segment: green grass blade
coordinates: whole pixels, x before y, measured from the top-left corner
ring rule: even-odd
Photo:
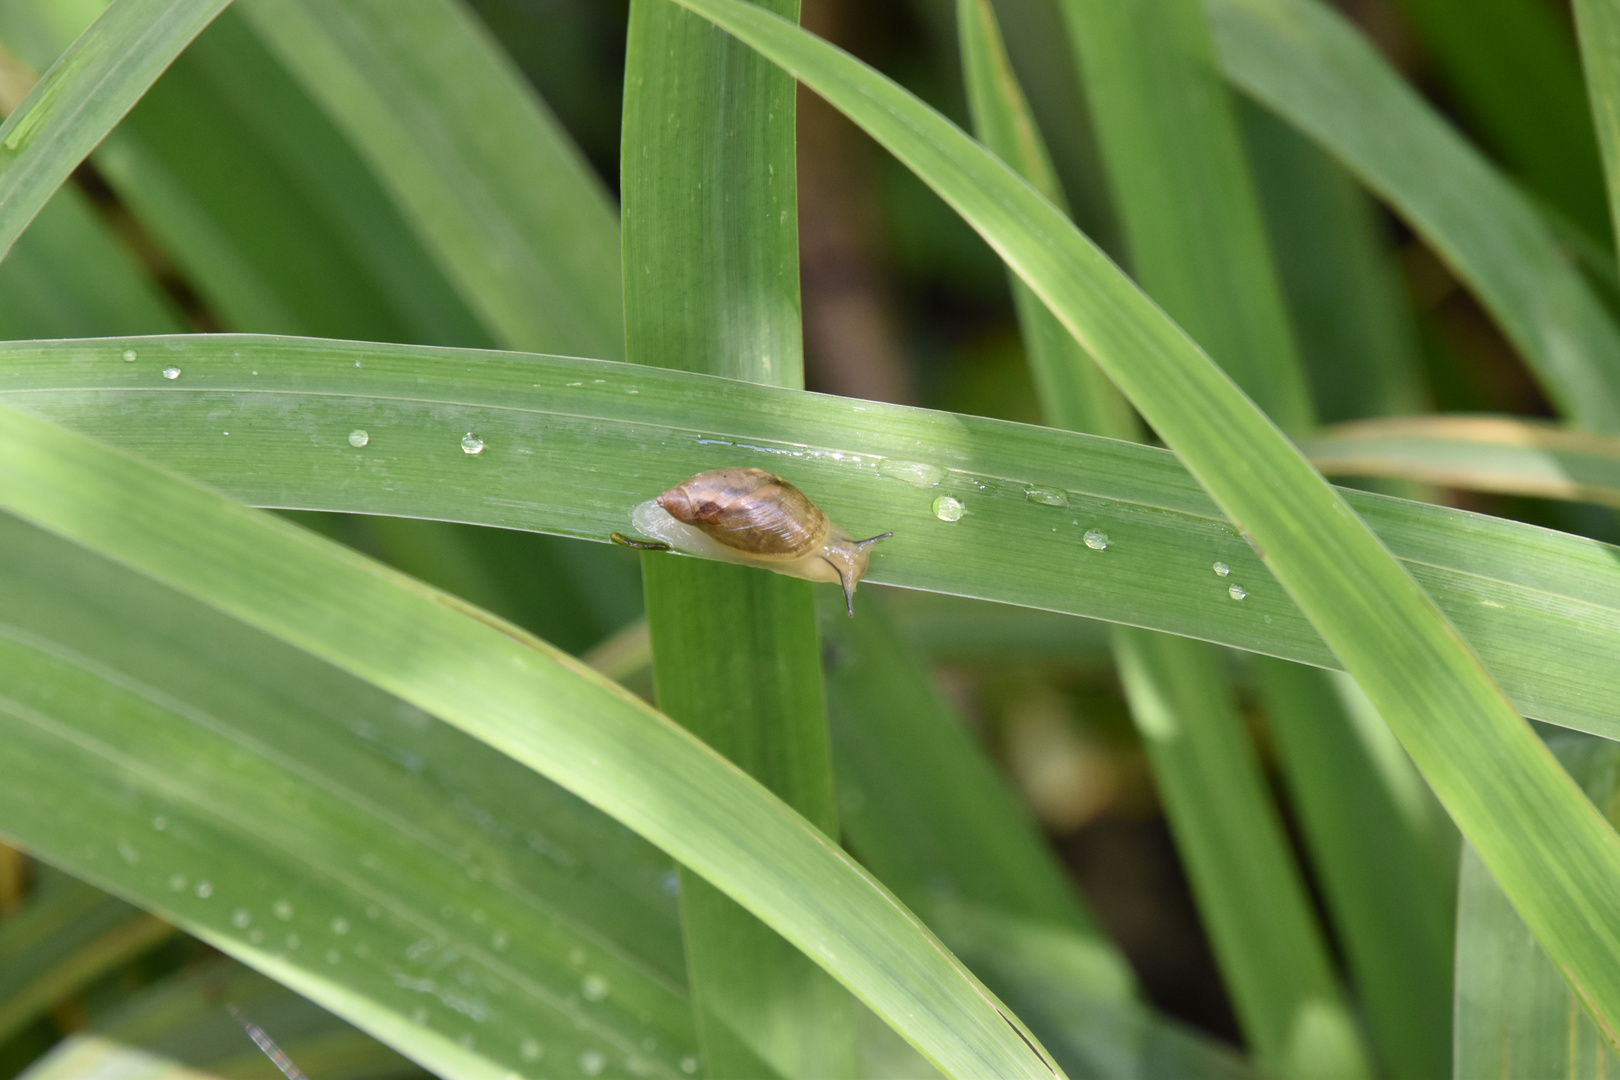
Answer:
[[[1472,847],[1464,851],[1457,912],[1456,1061],[1453,1076],[1460,1080],[1484,1076],[1569,1078],[1573,1080],[1598,1080],[1615,1075],[1620,1061],[1519,915]],[[1611,820],[1615,817],[1620,748],[1610,743],[1564,735],[1552,742],[1559,757]]]
[[[0,339],[56,338],[111,334],[175,333],[185,328],[178,312],[99,219],[84,195],[70,185],[58,190],[0,265]]]
[[[809,583],[722,564],[646,556],[643,569],[658,703],[685,727],[764,784],[828,836],[838,836],[816,637]],[[681,877],[681,904],[691,989],[708,1076],[833,1076],[855,1074],[851,1004],[846,993],[785,940],[699,876],[687,870]]]
[[[840,978],[950,1075],[1051,1076],[1052,1068],[979,985],[908,912],[811,825],[686,733],[614,685],[522,632],[297,528],[123,456],[59,427],[7,410],[0,428],[0,505],[80,545],[115,556],[121,563],[360,677],[479,738],[609,813],[715,883]],[[308,970],[260,951],[252,964],[394,1044],[405,1026]]]
[[[265,0],[241,6],[248,21],[357,148],[493,341],[513,347],[621,359],[624,350],[617,221],[610,199],[554,118],[470,10],[447,0],[422,0],[405,8],[391,0],[361,0],[339,4],[313,0]]]
[[[1196,644],[1120,628],[1113,647],[1172,828],[1236,1009],[1258,1059],[1283,1075],[1354,1075],[1366,1068],[1352,1021],[1343,1006],[1323,939],[1241,721],[1209,656]],[[1310,423],[1311,409],[1302,386],[1233,124],[1196,5],[1168,5],[1130,14],[1106,5],[1067,4],[1076,45],[1098,63],[1088,65],[1090,97],[1099,103],[1104,150],[1140,278],[1178,304],[1184,317],[1227,346],[1224,353],[1262,358],[1247,377],[1299,426]],[[1051,174],[999,41],[987,3],[959,5],[970,100],[987,146],[1027,176],[1045,179]],[[1049,391],[1065,386],[1064,373],[1096,370],[1071,337],[1046,311],[1022,317],[1045,413],[1062,425],[1139,438],[1135,423],[1122,424],[1107,408],[1118,392],[1072,401]],[[1247,271],[1234,295],[1185,268],[1222,260],[1224,252]],[[1225,224],[1190,229],[1186,206]],[[1021,307],[1040,304],[1019,282]],[[1143,182],[1166,174],[1179,178],[1167,185]]]
[[[1344,502],[1225,376],[1046,201],[953,125],[875,72],[782,20],[733,0],[679,0],[724,25],[799,77],[899,156],[975,227],[1069,327],[1249,539],[1369,696],[1549,951],[1598,1017],[1614,1031],[1620,1017],[1620,917],[1606,900],[1620,890],[1620,838],[1558,766],[1439,609]]]
[[[191,284],[214,318],[235,329],[469,345],[491,343],[416,241],[360,158],[232,9],[225,12],[182,54],[96,152],[94,165]],[[71,41],[83,12],[73,6],[33,0],[0,11],[0,28],[42,63]]]
[[[1115,1077],[1171,1075],[1190,1077],[1244,1073],[1242,1066],[1198,1036],[1177,1030],[1131,998],[1134,979],[1123,958],[1096,928],[1032,822],[907,649],[895,639],[881,604],[868,603],[857,620],[848,620],[833,596],[822,607],[829,705],[846,831],[859,858],[937,928],[949,946],[1015,1008],[1035,1016],[1030,1026],[1072,1075]]]
[[[1305,889],[1232,694],[1207,647],[1169,636],[1120,627],[1113,645],[1124,687],[1213,948],[1255,1056],[1267,1072],[1289,1077],[1363,1076],[1369,1071],[1366,1053],[1328,962],[1325,940],[1307,900]]]
[[[1300,443],[1302,451],[1327,475],[1395,477],[1448,487],[1620,506],[1620,439],[1574,431],[1560,425],[1511,417],[1435,415],[1365,420],[1338,425]]]
[[[1343,698],[1360,696],[1351,680],[1261,657],[1257,683],[1266,708],[1269,729],[1320,883],[1374,1038],[1393,1076],[1416,1080],[1446,1075],[1449,1070],[1452,939],[1455,851],[1437,853],[1435,835],[1451,827],[1377,713],[1367,706],[1353,713]]]
[[[1209,32],[1197,0],[1167,0],[1147,5],[1122,5],[1102,0],[1062,0],[1072,44],[1079,63],[1115,205],[1122,221],[1132,276],[1284,430],[1307,430],[1315,420],[1236,125],[1214,57]]]
[[[1408,87],[1357,33],[1325,5],[1297,0],[1209,0],[1208,10],[1224,70],[1235,85],[1317,142],[1407,221],[1470,288],[1521,353],[1560,412],[1582,427],[1603,431],[1620,431],[1620,333],[1529,202]]]
[[[1450,102],[1525,185],[1591,236],[1608,236],[1598,151],[1577,58],[1564,16],[1533,0],[1485,0],[1470,5],[1466,18],[1443,0],[1402,0],[1399,5],[1435,65]]]
[[[175,466],[254,505],[441,518],[601,541],[627,524],[630,506],[661,491],[670,478],[739,462],[784,472],[851,530],[898,532],[874,556],[871,580],[1165,630],[1321,666],[1341,666],[1299,609],[1174,456],[1160,449],[974,417],[822,396],[683,373],[579,359],[277,338],[193,335],[171,338],[0,344],[0,392],[8,402]],[[1524,714],[1620,738],[1620,671],[1606,660],[1620,652],[1620,554],[1604,543],[1451,509],[1347,491],[1343,495],[1478,648]],[[968,512],[956,522],[941,521],[931,507],[942,496],[960,500]],[[465,432],[481,433],[485,449],[469,456],[460,443]],[[1090,529],[1109,535],[1109,546],[1099,553],[1083,543]],[[363,448],[348,441],[357,430],[368,433]],[[1079,556],[1078,573],[1055,574]]]
[[[837,598],[828,595],[821,611],[826,646],[827,697],[846,831],[859,857],[913,908],[928,915],[951,898],[1070,932],[1083,941],[1092,958],[1086,983],[1099,998],[1129,998],[1135,979],[1124,959],[1097,927],[1036,825],[945,701],[925,670],[893,631],[884,603],[874,599],[855,621],[845,618]]]
[[[975,131],[986,146],[1007,162],[1057,207],[1066,206],[1059,180],[1004,47],[995,12],[987,0],[959,0],[957,20],[966,88]],[[1008,273],[1022,336],[1043,412],[1056,425],[1115,438],[1140,440],[1141,426],[1130,406],[1062,324],[1016,274]]]
[[[1413,413],[1428,407],[1414,314],[1372,200],[1325,154],[1275,116],[1244,98],[1237,103],[1273,250],[1319,419],[1330,422],[1366,416]]]
[[[228,1008],[269,1034],[280,1050],[306,1075],[357,1080],[385,1080],[426,1077],[422,1069],[304,998],[232,961],[220,960],[196,966],[138,993],[87,1030],[73,1034],[20,1075],[25,1080],[67,1080],[92,1075],[162,1080],[198,1080],[198,1076],[261,1076],[271,1064]]]
[[[1249,1063],[1205,1036],[1166,1019],[1133,1002],[1097,993],[1090,979],[1093,958],[1084,942],[1062,929],[956,903],[938,915],[951,944],[1021,1016],[1031,1016],[1030,1025],[1076,1075],[1121,1079],[1174,1077],[1180,1080],[1239,1080],[1258,1076]]]
[[[0,259],[9,252],[14,242],[68,176],[153,83],[181,50],[225,7],[229,0],[117,0],[42,77],[26,98],[0,127]]]
[[[1613,236],[1620,232],[1620,6],[1612,0],[1575,0],[1573,7],[1593,120],[1602,157],[1610,215],[1610,231],[1595,230],[1595,234]]]
[[[668,863],[656,849],[514,761],[322,662],[8,516],[0,520],[7,558],[0,582],[0,739],[10,781],[0,792],[0,831],[290,984],[426,1063],[464,1073],[472,1062],[497,1075],[541,1061],[601,1060],[626,1073],[631,1058],[666,1078],[684,1075],[680,1061],[695,1050],[674,903],[663,887]]]
[[[59,872],[42,867],[26,907],[0,924],[0,1043],[10,1037],[58,1001],[71,996],[173,935],[175,929],[160,919]]]
[[[632,6],[627,49],[621,165],[626,342],[630,361],[792,387],[803,385],[795,155],[795,86],[791,77],[705,21],[664,0],[638,0]],[[644,554],[642,565],[658,704],[663,711],[773,791],[829,837],[839,836],[811,585],[762,570]],[[682,908],[692,993],[708,1076],[822,1077],[856,1073],[853,1001],[810,960],[694,872],[682,874]],[[798,0],[776,0],[768,9],[796,19]],[[687,475],[671,473],[660,487],[672,487]]]

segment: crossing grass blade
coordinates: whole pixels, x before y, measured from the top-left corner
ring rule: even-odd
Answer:
[[[867,535],[892,528],[898,535],[878,548],[869,580],[1145,626],[1321,666],[1340,666],[1300,610],[1172,454],[1145,446],[955,414],[835,398],[678,372],[579,359],[266,337],[197,336],[0,344],[0,399],[173,466],[254,505],[440,518],[596,540],[625,528],[630,507],[666,488],[669,479],[724,465],[752,464],[788,475],[844,526]],[[1620,554],[1606,544],[1462,511],[1346,491],[1344,496],[1478,647],[1523,714],[1620,738],[1620,671],[1606,660],[1620,652]],[[955,523],[939,520],[931,506],[942,495],[962,501],[968,513]],[[1085,545],[1084,532],[1095,529],[1111,538],[1101,553]],[[469,430],[485,439],[478,455],[465,454],[460,441]],[[1233,582],[1246,588],[1244,601],[1228,595]],[[363,448],[348,441],[356,430],[368,433]]]
[[[1620,1059],[1591,1019],[1472,848],[1464,850],[1457,906],[1456,1077],[1494,1076],[1565,1077],[1575,1080],[1598,1080],[1615,1075]],[[1617,805],[1620,746],[1566,734],[1551,741],[1559,757],[1595,801],[1613,820]]]
[[[799,291],[794,82],[785,73],[700,18],[664,0],[635,0],[629,26],[621,165],[626,346],[629,361],[797,388],[803,385]],[[832,839],[839,835],[811,584],[758,569],[647,554],[641,560],[659,708],[763,784]],[[696,873],[685,871],[681,899],[691,987],[708,1076],[817,1077],[856,1073],[853,1000],[806,957]],[[768,9],[796,19],[798,0],[772,0]],[[670,473],[666,488],[687,477]]]
[[[52,1005],[85,989],[102,977],[172,936],[175,929],[156,917],[46,866],[39,870],[27,907],[0,923],[0,1043],[6,1040]]]
[[[1608,236],[1612,238],[1620,231],[1620,6],[1612,0],[1576,0],[1573,6],[1592,117],[1602,158],[1610,214]],[[1597,229],[1594,235],[1605,236],[1605,230]]]
[[[1403,478],[1441,486],[1554,499],[1579,500],[1620,507],[1620,439],[1586,433],[1542,421],[1502,416],[1431,415],[1360,420],[1338,425],[1301,442],[1301,450],[1327,475]]]
[[[1336,162],[1276,116],[1244,98],[1236,98],[1248,155],[1318,419],[1323,422],[1423,411],[1429,400],[1418,344],[1416,320],[1395,257],[1374,203]]]
[[[1479,138],[1531,191],[1591,237],[1606,237],[1608,228],[1597,145],[1581,77],[1580,62],[1568,32],[1567,15],[1530,0],[1483,0],[1470,6],[1468,18],[1460,18],[1441,0],[1400,0],[1398,6],[1430,62],[1451,106],[1462,115]]]
[[[298,528],[42,421],[8,409],[0,414],[0,505],[70,542],[97,552],[432,713],[544,775],[631,827],[713,882],[832,972],[949,1075],[1051,1077],[1055,1069],[974,978],[894,899],[815,828],[684,731],[599,675],[514,628]],[[286,940],[256,948],[232,942],[232,952],[393,1045],[416,1030],[407,1019],[337,985],[322,967],[279,952]],[[325,932],[336,898],[325,895],[307,909],[310,940]],[[108,810],[83,800],[72,804],[80,817],[60,824],[71,835]],[[470,1052],[443,1039],[436,1060],[464,1068]],[[224,915],[210,885],[190,908]],[[58,747],[29,768],[78,761]],[[235,783],[229,769],[213,768],[209,777]],[[257,861],[245,850],[234,857],[250,867]],[[115,847],[101,858],[124,862]]]
[[[72,186],[63,187],[43,209],[0,266],[0,339],[58,338],[84,335],[174,333],[183,330],[182,318],[96,216],[86,197]]]
[[[407,228],[357,154],[261,43],[234,8],[223,12],[174,63],[92,156],[94,167],[197,294],[211,318],[232,329],[477,346],[491,343]],[[19,43],[36,63],[46,63],[75,33],[77,6],[25,0],[0,10],[0,34]],[[61,336],[93,332],[86,325]]]
[[[655,848],[521,765],[362,681],[8,515],[0,519],[0,538],[8,554],[0,578],[0,730],[11,780],[0,793],[0,831],[34,852],[261,968],[434,1068],[455,1075],[501,1074],[540,1061],[602,1060],[605,1072],[682,1076],[681,1060],[695,1051],[674,903],[664,886],[669,864]]]
[[[361,154],[468,308],[476,313],[489,339],[506,347],[621,359],[624,351],[617,215],[609,197],[560,126],[470,10],[449,0],[418,0],[408,5],[382,0],[336,4],[315,0],[257,0],[242,5],[242,14]]]
[[[281,1052],[306,1075],[364,1077],[368,1080],[414,1080],[429,1075],[416,1065],[298,995],[230,960],[217,960],[193,968],[136,993],[128,1001],[84,1031],[74,1033],[19,1075],[27,1080],[67,1080],[88,1075],[140,1076],[145,1080],[194,1080],[200,1075],[261,1076],[271,1064],[228,1008],[270,1035]]]
[[[1354,1072],[1366,1067],[1352,1021],[1343,1008],[1320,929],[1225,682],[1196,647],[1121,628],[1113,634],[1132,707],[1215,951],[1259,1060],[1284,1073]],[[1312,416],[1285,333],[1258,333],[1282,322],[1257,218],[1196,6],[1161,8],[1147,21],[1077,3],[1071,6],[1087,50],[1141,55],[1135,64],[1103,64],[1088,77],[1101,112],[1122,112],[1121,101],[1156,116],[1156,136],[1142,136],[1126,114],[1112,122],[1130,132],[1122,159],[1113,162],[1117,199],[1148,227],[1153,241],[1136,263],[1145,283],[1167,286],[1186,323],[1230,354],[1269,355],[1270,365],[1247,368],[1251,380],[1273,371],[1285,377],[1254,389],[1301,424]],[[1323,880],[1374,1034],[1394,1074],[1420,1080],[1445,1069],[1444,1010],[1449,940],[1403,934],[1380,918],[1387,905],[1424,908],[1410,923],[1424,929],[1445,922],[1423,870],[1425,852],[1403,833],[1371,824],[1398,817],[1385,778],[1363,754],[1314,755],[1294,751],[1323,739],[1356,749],[1349,718],[1327,692],[1326,674],[1275,661],[1250,666],[1270,704],[1267,717],[1313,861],[1332,870]],[[1375,348],[1398,343],[1390,318],[1378,319],[1382,267],[1368,255],[1367,216],[1345,179],[1298,137],[1250,106],[1250,147],[1265,150],[1266,193],[1274,250],[1293,254],[1303,285],[1288,292],[1295,316],[1306,314],[1315,369],[1364,369],[1364,357],[1344,354],[1339,327],[1371,325]],[[1038,156],[984,121],[992,111],[1021,112],[1017,94],[996,94],[987,67],[1011,79],[1007,66],[975,61],[968,49],[969,85],[981,85],[974,113],[990,148],[1032,178],[1044,173]],[[1233,292],[1179,266],[1226,262],[1227,251],[1249,253],[1238,261],[1258,287]],[[1048,397],[1047,413],[1065,425],[1123,435],[1093,396],[1081,412]],[[1419,874],[1382,874],[1376,895],[1359,888],[1367,850],[1389,850],[1385,866]],[[1046,335],[1031,338],[1031,361],[1038,370],[1075,365]],[[1184,220],[1192,205],[1226,205],[1220,229]],[[1379,370],[1340,379],[1381,389],[1391,372]],[[1336,798],[1340,786],[1355,794],[1359,814],[1342,815]],[[993,23],[964,16],[964,35],[983,26],[986,44],[993,44]],[[1341,288],[1346,261],[1360,290]],[[1171,173],[1178,194],[1166,199],[1162,176]],[[1247,318],[1230,317],[1233,304],[1249,304]],[[1189,152],[1213,168],[1187,168]],[[1276,683],[1308,693],[1274,694]],[[1159,43],[1173,39],[1184,47],[1166,50]],[[1175,31],[1151,24],[1169,18]],[[1352,349],[1368,337],[1351,334]]]
[[[1058,315],[1238,526],[1357,680],[1593,1013],[1611,1033],[1620,1027],[1620,914],[1605,900],[1620,888],[1620,837],[1582,795],[1503,694],[1456,629],[1343,500],[1215,366],[1047,201],[950,123],[871,69],[784,21],[734,0],[680,0],[770,56],[881,141],[960,212]]]
[[[225,7],[229,0],[116,0],[46,73],[0,128],[0,259],[9,251],[16,240],[66,178],[151,85],[181,50]]]
[[[1582,428],[1606,432],[1620,430],[1620,332],[1528,200],[1410,88],[1345,20],[1326,5],[1300,0],[1208,0],[1208,11],[1224,71],[1233,84],[1315,141],[1412,226],[1468,286],[1519,351],[1560,413]]]

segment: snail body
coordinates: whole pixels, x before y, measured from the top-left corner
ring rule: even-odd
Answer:
[[[823,511],[805,494],[781,477],[760,469],[737,467],[702,472],[632,509],[632,522],[639,532],[663,545],[691,554],[762,568],[812,581],[836,583],[842,587],[850,615],[855,587],[867,571],[871,545],[891,536],[890,532],[859,541],[831,522]]]

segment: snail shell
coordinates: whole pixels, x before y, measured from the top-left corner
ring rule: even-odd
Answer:
[[[769,569],[798,578],[841,584],[850,614],[855,587],[867,571],[871,545],[892,535],[888,533],[858,541],[836,526],[816,504],[789,482],[762,469],[735,467],[702,472],[634,508],[631,519],[639,532],[687,553]]]

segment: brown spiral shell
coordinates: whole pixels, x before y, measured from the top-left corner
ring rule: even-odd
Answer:
[[[777,475],[756,468],[730,467],[700,473],[658,496],[657,504],[677,521],[693,526],[721,544],[756,557],[790,559],[804,555],[827,542],[830,526],[826,514],[797,488]]]

